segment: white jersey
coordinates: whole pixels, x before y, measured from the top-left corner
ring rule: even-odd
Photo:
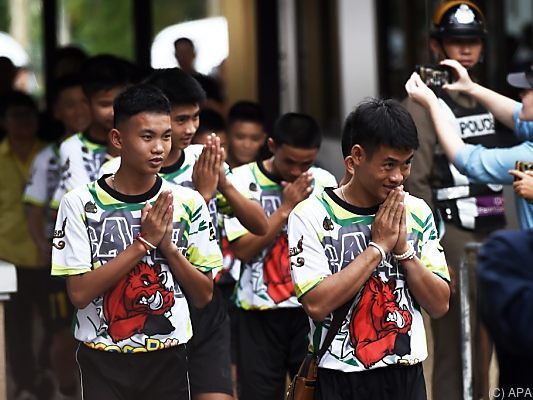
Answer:
[[[327,351],[320,361],[320,367],[347,372],[356,372],[393,365],[411,365],[421,362],[427,357],[426,338],[420,308],[408,287],[404,267],[389,253],[359,291],[345,319]],[[320,194],[312,196],[297,205],[290,215],[288,223],[291,273],[298,299],[313,290],[325,278],[343,269],[368,247],[371,236],[371,225],[379,207],[359,208],[342,201],[330,188]],[[446,261],[438,239],[431,209],[423,200],[407,195],[405,199],[407,216],[406,220],[407,240],[414,248],[418,257],[429,270],[449,282],[449,276]],[[310,320],[310,343],[313,351],[318,352],[333,319],[331,315],[322,322]]]
[[[136,196],[127,196],[114,191],[102,178],[97,181],[75,189],[64,196],[59,209],[53,243],[52,276],[70,276],[82,274],[98,268],[106,268],[106,264],[133,243],[141,228],[141,211],[147,201],[153,204],[162,190],[172,190],[174,198],[174,208],[172,241],[183,253],[192,265],[204,273],[221,267],[222,258],[215,239],[215,233],[203,198],[195,191],[174,185],[158,178],[154,187],[144,194]],[[129,272],[104,294],[95,298],[83,309],[77,309],[73,333],[77,339],[96,349],[124,353],[157,350],[185,343],[192,337],[192,331],[187,301],[164,256],[157,249],[144,256]]]
[[[243,309],[270,309],[292,307],[299,307],[300,304],[295,296],[294,288],[290,276],[286,227],[284,227],[275,240],[250,261],[241,263],[241,270],[236,292],[235,302],[237,306]],[[233,170],[232,181],[239,182],[241,186],[247,187],[252,197],[262,205],[266,215],[270,217],[281,204],[283,188],[278,180],[270,175],[264,168],[262,163],[255,162],[238,167]],[[320,168],[311,167],[309,171],[313,174],[313,193],[321,193],[325,187],[338,185],[332,174]],[[227,237],[230,242],[237,240],[248,232],[235,217],[224,220]]]
[[[38,206],[43,208],[45,212],[45,236],[51,239],[54,227],[54,222],[49,214],[49,207],[55,191],[59,184],[61,174],[59,160],[59,149],[58,145],[54,143],[47,146],[37,154],[32,164],[29,178],[24,191],[23,198],[24,203]]]
[[[98,143],[89,139],[84,133],[78,133],[63,141],[60,146],[59,153],[61,169],[61,180],[54,194],[51,204],[52,208],[57,208],[64,194],[73,189],[79,186],[85,185],[95,180],[99,177],[99,173],[101,166],[104,162],[107,154],[107,145],[104,143]]]

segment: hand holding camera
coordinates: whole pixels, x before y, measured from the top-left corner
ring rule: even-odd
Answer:
[[[508,172],[514,176],[514,180],[513,187],[517,195],[524,198],[529,201],[533,201],[533,162],[517,161],[515,165],[515,169]]]

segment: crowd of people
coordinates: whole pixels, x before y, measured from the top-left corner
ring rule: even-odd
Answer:
[[[466,243],[483,242],[478,265],[468,264],[478,279],[471,282],[474,314],[474,398],[532,392],[531,303],[533,277],[528,267],[533,219],[533,155],[533,69],[507,75],[509,84],[522,90],[520,103],[478,84],[476,74],[483,55],[487,27],[482,11],[471,1],[443,2],[436,10],[429,44],[437,62],[451,70],[452,82],[428,87],[416,71],[406,83],[405,100],[366,99],[344,121],[338,158],[346,168],[341,181],[315,164],[322,140],[322,131],[313,116],[295,112],[282,114],[268,133],[260,103],[240,100],[229,107],[217,81],[194,71],[194,44],[185,37],[174,42],[179,68],[144,71],[127,61],[110,55],[87,56],[72,47],[59,51],[47,119],[32,98],[2,81],[0,99],[1,140],[0,144],[1,208],[4,221],[0,226],[0,258],[17,266],[18,290],[6,304],[6,349],[14,399],[108,399],[281,400],[308,353],[319,353],[315,398],[323,400],[366,399],[428,399],[422,362],[430,355],[433,359],[431,399],[463,399],[461,315],[457,281]],[[502,185],[513,185],[521,231],[494,234],[506,225]],[[492,391],[487,380],[493,341],[500,364],[500,386]],[[432,336],[433,348],[428,349],[426,335]]]

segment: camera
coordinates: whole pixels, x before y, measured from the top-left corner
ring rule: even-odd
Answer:
[[[533,162],[520,161],[516,161],[515,164],[515,169],[522,172],[531,171],[533,171]]]
[[[438,88],[445,84],[452,83],[452,68],[444,65],[417,65],[415,70],[420,76],[424,83],[429,87],[434,88]]]

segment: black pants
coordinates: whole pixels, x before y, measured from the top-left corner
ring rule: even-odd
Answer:
[[[148,399],[189,400],[189,386],[188,382],[186,350],[185,345],[181,345],[167,349],[140,353],[127,354],[94,350],[80,343],[77,353],[77,361],[80,369],[82,392],[82,399],[87,400],[143,400]]]
[[[213,292],[213,300],[204,308],[200,310],[195,308],[190,303],[191,319],[193,330],[193,336],[187,345],[190,388],[192,396],[205,393],[223,393],[232,395],[233,391],[231,375],[230,346],[230,323],[225,300],[216,285]]]
[[[427,400],[422,364],[417,364],[413,366],[392,366],[373,369],[368,371],[347,373],[340,371],[318,368],[318,387],[315,398],[317,400]]]
[[[292,378],[297,372],[300,365],[306,354],[308,343],[309,320],[302,308],[287,308],[275,310],[251,311],[238,310],[238,331],[237,344],[238,348],[237,361],[237,368],[239,387],[239,400],[283,400],[286,386],[286,373]]]

